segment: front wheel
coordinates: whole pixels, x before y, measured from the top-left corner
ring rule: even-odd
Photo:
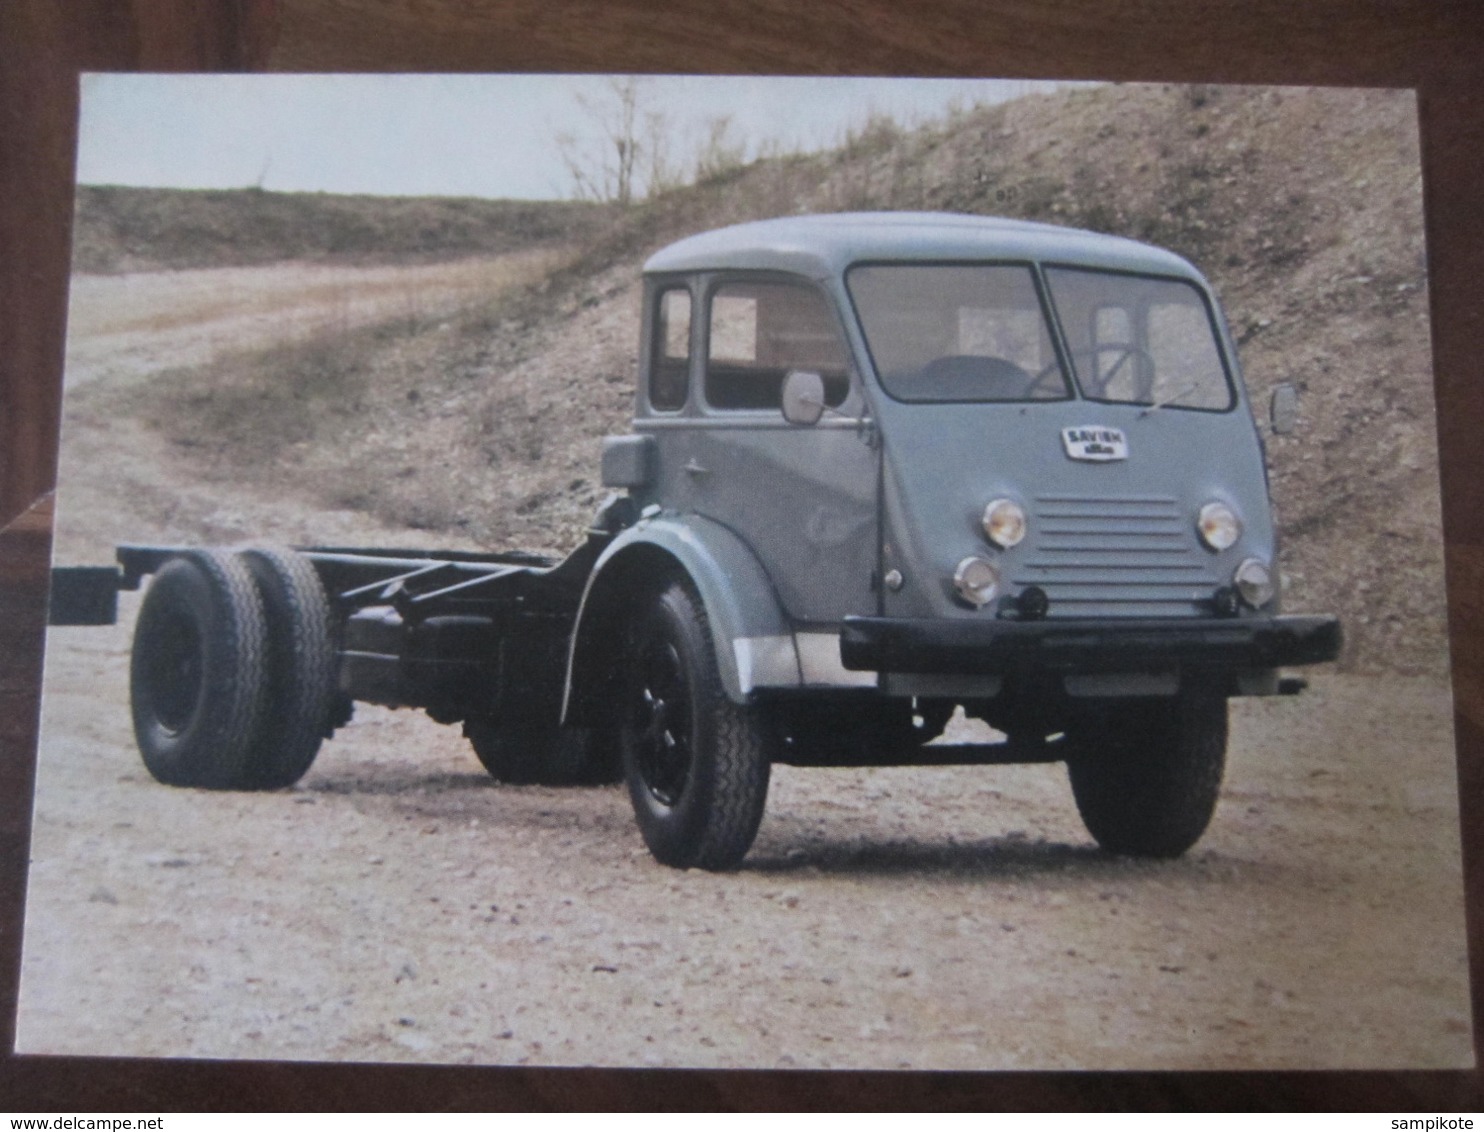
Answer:
[[[722,685],[708,621],[697,594],[686,584],[676,580],[654,598],[636,626],[629,647],[621,743],[625,777],[640,830],[651,853],[659,862],[676,868],[730,869],[740,863],[754,840],[764,810],[776,734],[759,705],[734,705]]]
[[[1227,737],[1227,707],[1224,695],[1204,689],[1184,692],[1173,700],[1139,701],[1107,709],[1068,731],[1068,772],[1077,807],[1086,826],[1101,847],[1115,854],[1172,859],[1182,854],[1200,839],[1212,817],[1220,790]]]

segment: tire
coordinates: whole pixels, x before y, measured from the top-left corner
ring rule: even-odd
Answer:
[[[507,720],[489,716],[472,716],[465,720],[463,730],[480,762],[494,779],[509,785],[542,785],[549,786],[610,785],[620,780],[616,757],[610,737],[605,733],[590,729],[564,728],[545,720]]]
[[[731,869],[740,863],[753,842],[764,811],[771,764],[779,739],[760,707],[734,705],[722,686],[707,617],[698,597],[686,583],[676,581],[656,596],[630,639],[620,739],[626,781],[641,833],[655,859],[676,868]]]
[[[250,572],[242,562],[226,552],[203,549],[169,560],[158,571],[144,599],[136,625],[131,658],[131,705],[136,738],[145,766],[156,779],[169,785],[229,789],[250,788],[249,757],[264,712],[266,696],[266,628],[262,603]]]
[[[267,626],[267,711],[256,739],[249,748],[246,772],[252,786],[262,789],[284,788],[298,781],[310,767],[324,739],[332,735],[338,709],[337,662],[328,598],[313,566],[294,551],[273,547],[253,547],[238,554],[255,581]]]
[[[1200,689],[1167,701],[1147,701],[1110,709],[1069,732],[1068,772],[1075,800],[1086,827],[1103,849],[1122,856],[1177,858],[1198,841],[1212,818],[1220,790],[1227,737],[1227,709],[1224,695]]]

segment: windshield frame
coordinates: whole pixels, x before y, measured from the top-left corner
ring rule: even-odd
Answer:
[[[1230,413],[1240,408],[1243,402],[1242,391],[1228,349],[1227,339],[1209,288],[1202,279],[1183,275],[1104,267],[1069,261],[1043,260],[1036,264],[1054,315],[1057,336],[1079,398],[1090,403],[1126,406],[1148,412],[1171,410],[1217,414]],[[1226,385],[1228,400],[1223,408],[1181,404],[1178,399],[1165,403],[1091,396],[1086,390],[1076,367],[1071,347],[1047,272],[1057,269],[1085,273],[1183,285],[1198,295],[1206,316],[1206,321]]]
[[[903,405],[1018,405],[1062,404],[1074,400],[1103,405],[1123,406],[1145,412],[1172,410],[1220,415],[1239,410],[1244,403],[1243,386],[1209,286],[1198,276],[1105,266],[1067,260],[1012,258],[937,259],[860,259],[847,264],[839,279],[876,386],[890,400]],[[882,378],[849,277],[857,267],[1028,267],[1032,275],[1038,301],[1067,390],[1065,396],[1009,399],[937,399],[901,397]],[[1222,408],[1151,401],[1133,401],[1091,396],[1084,387],[1072,357],[1072,352],[1046,271],[1059,269],[1149,281],[1181,284],[1193,290],[1200,299],[1227,389],[1228,403]]]
[[[1062,404],[1079,399],[1080,393],[1058,322],[1050,302],[1049,292],[1038,261],[1023,258],[983,259],[937,259],[929,260],[872,258],[853,261],[842,271],[840,281],[869,363],[875,385],[892,401],[907,405],[1015,405]],[[894,392],[882,378],[849,277],[856,269],[874,267],[929,268],[1018,267],[1029,270],[1041,314],[1064,385],[1065,392],[1055,397],[1000,399],[952,399],[903,397]]]

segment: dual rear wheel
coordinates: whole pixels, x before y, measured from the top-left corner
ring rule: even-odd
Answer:
[[[335,682],[335,656],[327,597],[312,567],[303,557],[281,548],[257,547],[238,552],[199,549],[169,560],[158,571],[141,606],[131,656],[131,704],[136,739],[147,769],[160,781],[172,785],[224,789],[272,789],[291,785],[308,770],[323,740],[333,731],[339,705]]]

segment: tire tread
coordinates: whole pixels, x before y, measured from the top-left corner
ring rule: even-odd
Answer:
[[[277,789],[296,783],[311,766],[323,740],[333,731],[337,666],[328,599],[316,571],[307,559],[286,548],[261,546],[245,549],[239,556],[255,580],[263,606],[268,635],[267,693],[271,707],[249,752],[246,774],[255,789]]]
[[[166,563],[157,573],[141,609],[131,666],[131,691],[136,735],[143,760],[152,775],[165,784],[216,789],[242,789],[250,784],[247,768],[251,746],[259,730],[265,709],[266,627],[261,600],[250,572],[228,552],[212,549],[194,550]],[[200,627],[204,651],[201,699],[188,734],[181,738],[161,737],[139,686],[142,663],[141,647],[148,635],[140,632],[168,601],[189,601],[197,584],[205,586],[206,616]]]
[[[1116,713],[1073,737],[1074,751],[1067,763],[1075,801],[1085,824],[1102,849],[1121,855],[1158,858],[1178,858],[1200,839],[1211,820],[1220,793],[1227,736],[1225,697],[1198,692],[1181,695],[1173,704]]]
[[[702,601],[687,579],[677,579],[658,589],[648,606],[651,618],[672,617],[677,626],[690,626],[695,654],[689,667],[694,718],[693,764],[684,795],[671,813],[657,816],[645,796],[647,790],[634,767],[628,768],[631,796],[643,835],[654,857],[672,867],[725,871],[740,864],[755,839],[764,812],[776,735],[760,706],[734,704],[726,693],[717,667],[711,627]],[[709,756],[697,748],[709,744]]]

